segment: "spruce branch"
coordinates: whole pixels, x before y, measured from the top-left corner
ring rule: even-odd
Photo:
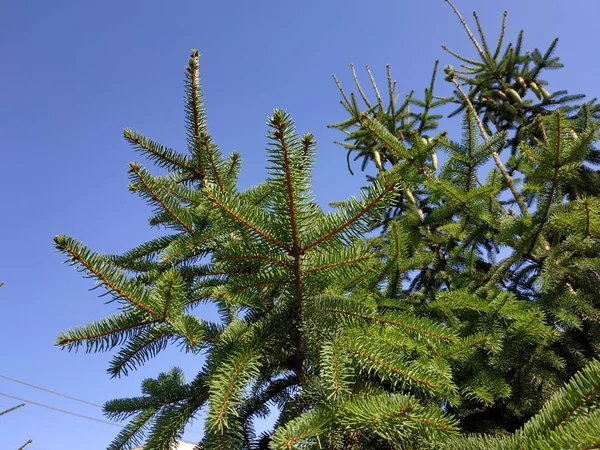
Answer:
[[[471,31],[466,22],[458,10],[450,0],[445,0],[453,10],[456,15],[466,31],[469,38],[474,45],[477,50],[483,61],[485,61],[489,63],[488,56],[481,47],[479,43]]]
[[[158,187],[143,169],[142,167],[135,163],[130,163],[130,171],[136,178],[153,199],[189,233],[193,233],[194,229],[190,223],[190,217],[183,217],[188,214],[184,210],[176,211],[181,209],[162,195]]]
[[[519,191],[496,151],[492,150],[491,154],[497,167],[507,183],[515,200],[521,211],[522,215],[527,216],[529,215],[529,211],[523,200]],[[488,137],[481,121],[468,96],[464,92],[454,76],[449,79],[455,86],[465,102],[477,123],[482,137],[487,144],[488,141]],[[452,6],[449,0],[445,0]]]
[[[106,286],[109,290],[135,307],[155,317],[156,313],[147,303],[147,292],[143,287],[138,285],[130,280],[127,280],[124,274],[110,264],[106,259],[99,255],[92,253],[86,248],[73,239],[65,236],[55,236],[55,241],[57,249],[71,256],[73,262],[80,265]]]

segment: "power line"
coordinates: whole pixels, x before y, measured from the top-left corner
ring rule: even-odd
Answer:
[[[102,405],[95,403],[82,399],[65,394],[46,388],[36,385],[20,380],[4,375],[0,374],[0,378],[1,378],[17,383],[24,385],[59,396],[72,400],[82,403],[97,407],[102,408]]]
[[[49,405],[26,399],[0,392],[0,396],[2,396],[23,402],[38,406],[66,414],[74,416],[88,420],[90,420],[109,425],[115,426],[120,428],[124,428],[124,425],[119,424],[109,421],[78,413],[66,410]],[[204,433],[193,430],[187,430],[188,433],[201,435]]]
[[[4,393],[0,392],[0,396],[2,396],[34,405],[66,414],[93,421],[122,428],[125,426],[116,423],[101,419],[66,410],[37,402]]]

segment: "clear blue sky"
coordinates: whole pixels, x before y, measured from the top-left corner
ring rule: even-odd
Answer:
[[[4,1],[0,7],[0,171],[1,220],[0,225],[0,279],[7,283],[0,291],[2,326],[0,330],[0,373],[99,403],[111,398],[138,394],[140,380],[176,364],[192,375],[202,362],[170,350],[127,379],[112,380],[104,373],[110,356],[63,353],[52,344],[58,332],[110,313],[112,309],[88,289],[93,283],[70,270],[53,250],[52,237],[57,233],[73,235],[100,252],[120,252],[156,235],[147,225],[148,207],[127,190],[127,162],[138,158],[120,136],[122,129],[129,126],[176,148],[185,150],[182,101],[183,71],[191,47],[199,48],[211,130],[224,152],[239,151],[243,157],[242,185],[249,185],[264,178],[265,117],[276,107],[286,108],[296,119],[299,131],[312,131],[320,142],[314,189],[321,203],[354,194],[365,178],[359,173],[352,178],[345,169],[345,153],[331,142],[342,137],[325,125],[345,118],[330,74],[337,73],[349,88],[348,63],[370,64],[383,85],[386,63],[390,62],[402,92],[425,87],[434,59],[453,62],[439,47],[443,42],[460,51],[472,52],[460,26],[443,0],[358,2],[354,0],[254,1],[62,1]],[[547,2],[543,0],[490,2],[455,0],[467,18],[477,8],[493,39],[498,29],[503,8],[509,10],[509,38],[525,27],[527,46],[545,46],[555,36],[560,36],[559,53],[568,67],[553,77],[556,86],[597,97],[599,80],[597,22],[600,4],[596,1]],[[30,405],[0,419],[0,449],[16,449],[28,438],[34,439],[31,450],[103,450],[119,429]],[[101,418],[99,410],[0,379],[0,391]],[[0,411],[17,403],[0,396]],[[201,432],[200,422],[190,428]],[[187,439],[200,437],[188,432]]]

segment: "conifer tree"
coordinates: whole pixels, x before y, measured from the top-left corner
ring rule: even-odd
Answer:
[[[409,97],[399,105],[395,84],[388,69],[389,102],[384,102],[371,72],[367,70],[377,101],[369,100],[352,67],[358,93],[365,103],[362,110],[354,94],[347,95],[336,78],[349,119],[333,126],[346,134],[345,147],[350,157],[363,158],[363,168],[371,161],[381,171],[416,158],[435,172],[438,152],[446,153],[446,162],[434,175],[449,182],[447,189],[457,198],[448,204],[432,191],[429,173],[406,188],[402,197],[388,212],[388,219],[395,216],[407,224],[436,261],[409,275],[402,285],[398,276],[393,279],[400,297],[417,292],[427,298],[437,298],[439,289],[451,289],[451,283],[483,295],[488,287],[498,287],[514,294],[517,300],[541,307],[547,325],[559,334],[549,340],[543,355],[525,354],[518,370],[513,360],[507,367],[512,373],[501,377],[512,382],[512,394],[522,405],[499,401],[490,408],[475,407],[471,413],[461,404],[462,428],[485,432],[489,429],[514,430],[536,411],[551,392],[599,354],[599,305],[594,294],[600,288],[598,246],[588,247],[590,232],[577,227],[562,214],[569,211],[590,224],[598,221],[598,150],[593,146],[598,125],[596,101],[582,102],[583,96],[570,96],[564,90],[549,94],[543,87],[549,84],[540,77],[544,70],[563,67],[554,55],[557,39],[543,55],[539,50],[523,52],[522,31],[515,42],[503,48],[506,14],[496,48],[491,51],[475,12],[478,40],[455,7],[449,1],[477,51],[477,57],[468,58],[446,49],[464,64],[461,70],[445,66],[445,78],[454,88],[454,98],[439,98],[434,95],[436,71],[422,101]],[[452,143],[438,127],[442,116],[431,111],[453,102],[459,105],[450,115],[465,113],[462,144]],[[458,194],[463,191],[476,191],[494,185],[498,187],[485,212],[481,211],[460,220],[455,211],[467,208]],[[405,157],[395,149],[400,143],[410,148]],[[465,246],[473,252],[466,261],[457,251],[465,251]],[[491,164],[497,167],[486,176],[482,168]],[[418,215],[412,222],[407,221],[411,214]],[[430,152],[418,156],[427,146]],[[575,147],[567,144],[567,134]],[[462,265],[471,264],[469,273]]]
[[[454,142],[443,131],[430,138],[423,133],[437,130],[435,114],[408,112],[412,99],[397,106],[390,76],[390,103],[386,108],[374,82],[377,102],[372,104],[359,86],[368,108],[362,112],[354,96],[341,91],[352,118],[337,127],[349,134],[351,150],[373,159],[380,169],[357,198],[335,203],[334,212],[324,213],[312,197],[310,175],[316,157],[313,135],[298,135],[288,113],[276,109],[268,120],[268,180],[243,192],[237,188],[240,155],[224,157],[208,132],[199,75],[199,54],[194,50],[186,70],[186,119],[188,154],[179,153],[133,131],[125,130],[125,139],[168,174],[157,176],[138,164],[130,164],[131,188],[156,209],[149,222],[170,232],[120,255],[104,255],[93,251],[71,237],[57,236],[54,243],[70,262],[98,282],[121,306],[119,313],[61,334],[56,342],[63,348],[102,351],[117,349],[108,371],[113,376],[124,376],[171,344],[204,358],[202,369],[189,382],[177,367],[143,382],[141,396],[110,401],[104,407],[109,418],[130,421],[108,448],[118,450],[145,443],[147,449],[169,449],[192,418],[205,410],[205,436],[198,447],[209,449],[365,449],[374,448],[407,449],[451,447],[544,448],[583,448],[598,437],[600,418],[593,410],[599,403],[600,371],[590,332],[596,326],[594,287],[600,266],[600,200],[592,195],[570,198],[566,192],[598,140],[597,123],[593,117],[586,123],[564,111],[540,114],[539,135],[519,139],[516,156],[523,179],[519,184],[499,154],[515,141],[510,129],[489,130],[452,71],[447,75],[465,102],[462,140]],[[253,421],[268,414],[270,406],[280,410],[273,431],[256,436]],[[221,319],[214,323],[202,317],[202,304],[215,304]],[[422,106],[427,111],[451,100],[435,98],[431,87]],[[436,153],[444,151],[448,158],[438,170]],[[488,437],[470,438],[463,432],[484,432]],[[498,261],[496,255],[500,246],[511,250]],[[584,334],[580,347],[568,347]]]

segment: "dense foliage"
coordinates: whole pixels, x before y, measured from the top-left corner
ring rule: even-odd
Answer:
[[[478,41],[459,16],[478,52],[478,60],[456,55],[467,66],[462,70],[445,67],[446,80],[456,88],[454,98],[435,97],[435,75],[422,100],[410,96],[399,104],[391,74],[388,81],[389,100],[384,102],[372,76],[376,101],[370,101],[355,77],[364,108],[338,84],[349,119],[333,126],[345,132],[347,152],[378,168],[358,197],[336,203],[334,211],[325,213],[312,198],[310,174],[316,157],[313,135],[297,135],[289,114],[277,109],[269,119],[268,180],[245,191],[237,189],[240,155],[223,156],[208,132],[198,72],[198,52],[193,52],[186,71],[186,111],[189,154],[180,154],[128,129],[124,137],[167,174],[156,176],[135,162],[130,165],[131,189],[156,208],[149,224],[164,227],[168,232],[121,255],[99,255],[71,237],[56,236],[56,247],[88,275],[96,279],[121,306],[119,313],[59,335],[61,347],[94,351],[118,348],[108,371],[113,376],[125,375],[173,343],[206,359],[202,369],[189,383],[178,368],[143,382],[142,396],[108,402],[104,410],[112,419],[131,419],[109,448],[126,449],[145,441],[148,449],[168,449],[202,408],[207,414],[202,449],[269,448],[273,449],[464,448],[596,448],[600,441],[600,417],[598,413],[600,314],[597,295],[600,285],[600,202],[596,172],[598,131],[597,106],[564,92],[548,93],[543,70],[560,66],[552,44],[548,52],[522,52],[522,34],[514,45],[503,47],[504,31],[493,52],[481,32]],[[463,116],[463,135],[458,142],[439,129],[437,109],[452,102]],[[273,431],[255,436],[253,421],[268,414],[270,406],[280,410]],[[205,302],[216,306],[221,315],[216,324],[200,316]]]

